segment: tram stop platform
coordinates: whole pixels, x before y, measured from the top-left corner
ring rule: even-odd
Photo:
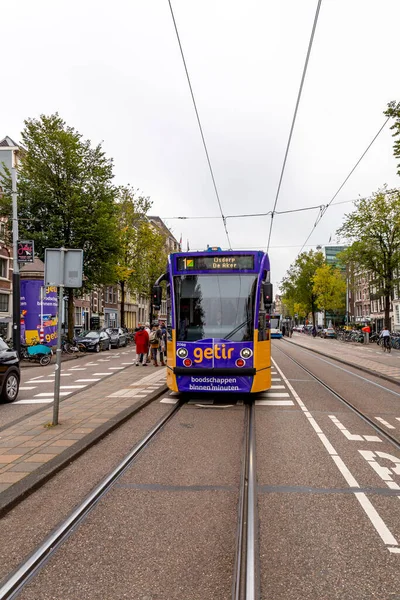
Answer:
[[[53,415],[53,404],[47,404],[0,428],[0,518],[11,508],[72,461],[148,404],[167,391],[165,368],[136,369],[133,363],[126,368],[94,385],[61,400],[59,412],[59,426],[51,426]]]
[[[301,333],[293,332],[292,338],[285,337],[276,342],[285,344],[288,343],[299,346],[317,353],[323,356],[334,359],[349,366],[353,366],[363,371],[395,383],[400,383],[400,351],[393,349],[390,354],[383,351],[383,349],[375,343],[365,344],[353,342],[343,342],[336,339],[314,337]]]

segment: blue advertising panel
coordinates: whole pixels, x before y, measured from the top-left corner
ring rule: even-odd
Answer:
[[[179,390],[183,392],[190,391],[250,392],[253,380],[253,376],[244,376],[240,375],[240,368],[253,368],[253,342],[248,341],[242,342],[232,342],[222,339],[209,339],[192,342],[177,342],[176,349],[176,367],[198,369],[198,374],[178,375],[177,379]],[[208,375],[201,374],[204,369],[235,369],[238,374]]]
[[[39,341],[39,337],[42,315],[43,313],[44,343],[51,346],[57,344],[57,313],[58,309],[57,294],[57,287],[49,286],[44,288],[43,308],[41,300],[41,289],[43,282],[39,280],[27,280],[23,279],[21,282],[21,298],[20,302],[21,316],[21,342],[29,344],[35,340]]]

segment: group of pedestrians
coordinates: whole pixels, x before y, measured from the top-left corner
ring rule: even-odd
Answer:
[[[157,325],[153,325],[151,329],[149,323],[145,323],[145,325],[139,324],[135,331],[136,357],[136,366],[140,365],[145,366],[152,361],[154,366],[165,366],[164,357],[166,356],[167,340],[167,330],[164,323]]]

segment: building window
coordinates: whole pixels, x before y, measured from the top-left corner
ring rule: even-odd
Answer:
[[[9,308],[9,294],[0,294],[0,312],[8,312]]]
[[[0,222],[0,240],[5,241],[6,233],[6,223],[4,222]],[[1,193],[0,196],[1,198]]]
[[[75,307],[75,326],[82,326],[82,308],[80,307]]]
[[[4,258],[0,258],[0,277],[3,278],[8,278],[8,260]]]

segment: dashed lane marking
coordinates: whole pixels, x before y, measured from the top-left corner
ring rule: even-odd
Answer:
[[[383,418],[379,417],[375,417],[375,419],[385,426],[386,428],[391,429],[395,429],[395,427],[393,426],[385,420]]]
[[[271,388],[269,389],[285,389],[285,386],[283,385],[271,385]]]
[[[359,488],[361,487],[349,470],[315,420],[311,415],[307,408],[274,360],[271,359],[306,417],[344,478],[349,486],[353,488]],[[365,493],[355,491],[354,495],[381,539],[390,552],[394,551],[390,547],[395,547],[399,549],[399,544]]]
[[[61,385],[60,388],[61,390],[70,389],[81,389],[87,387],[84,385]]]
[[[52,392],[47,392],[45,393],[40,393],[35,395],[35,397],[43,397],[52,398],[54,397],[54,393]],[[60,396],[65,396],[70,394],[73,392],[59,392]]]
[[[112,374],[108,372],[100,373],[97,372],[93,374],[96,376],[108,376]]]
[[[77,383],[84,382],[94,382],[99,381],[101,380],[97,378],[95,379],[80,379],[76,380]]]
[[[21,391],[24,391],[29,390],[36,389],[37,386],[22,386],[18,389]]]
[[[109,370],[120,370],[125,368],[121,366],[119,367],[109,367]]]

